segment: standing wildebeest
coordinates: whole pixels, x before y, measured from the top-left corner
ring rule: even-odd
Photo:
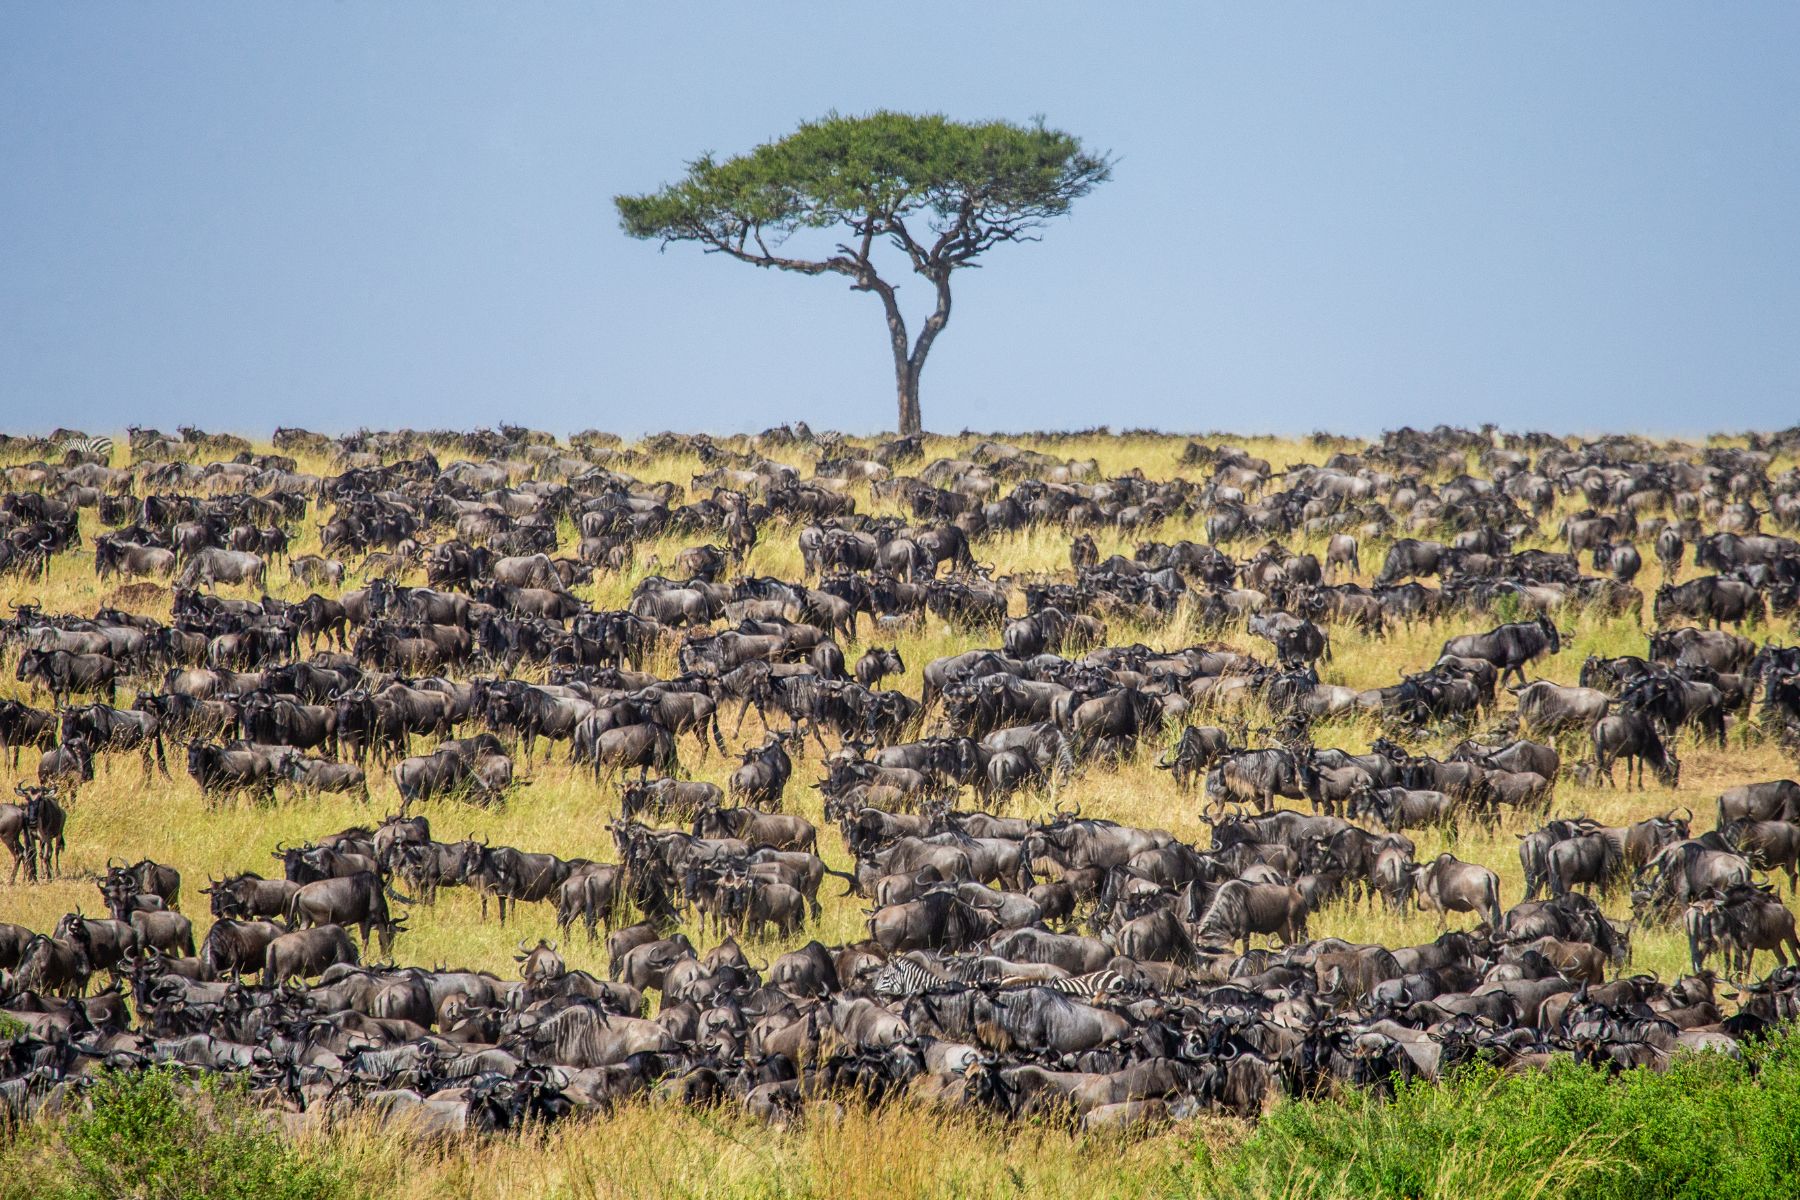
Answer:
[[[733,772],[728,784],[728,793],[741,802],[770,809],[779,809],[787,782],[792,773],[792,762],[783,745],[786,734],[776,733],[769,735],[762,746],[746,749],[743,753],[743,765]]]
[[[216,919],[242,919],[285,918],[291,899],[303,884],[289,879],[268,880],[252,872],[217,881],[209,880],[209,886],[200,892],[210,896],[210,911]]]
[[[15,700],[0,700],[0,750],[9,750],[12,768],[18,768],[21,749],[27,746],[35,746],[46,751],[57,743],[57,717],[55,713],[36,709]]]
[[[350,876],[318,880],[301,886],[289,900],[286,916],[290,926],[299,929],[315,926],[358,926],[365,950],[372,930],[378,932],[382,954],[389,954],[394,934],[402,925],[390,916],[386,900],[387,888],[374,872],[361,872]]]
[[[211,803],[214,796],[251,792],[265,801],[272,802],[278,763],[275,758],[251,748],[224,747],[207,743],[193,742],[188,745],[188,772]]]
[[[1132,687],[1123,687],[1083,702],[1070,714],[1067,725],[1070,733],[1071,748],[1078,758],[1095,747],[1122,757],[1134,747],[1138,738],[1145,734],[1153,734],[1162,727],[1162,697]]]
[[[1255,803],[1259,811],[1267,813],[1275,796],[1299,800],[1306,799],[1317,777],[1309,761],[1288,749],[1241,750],[1225,757],[1208,773],[1205,783],[1206,794],[1214,801],[1216,816],[1229,803]]]
[[[153,712],[138,709],[120,710],[104,704],[65,707],[62,714],[62,735],[65,740],[82,735],[96,751],[139,749],[142,753],[143,773],[148,778],[152,767],[152,751],[164,777],[168,775],[160,721]]]
[[[1794,951],[1796,962],[1800,962],[1800,939],[1796,936],[1795,917],[1775,896],[1752,884],[1736,884],[1709,894],[1689,905],[1685,921],[1694,973],[1702,972],[1707,954],[1715,947],[1726,952],[1730,969],[1740,978],[1748,978],[1756,950],[1773,950],[1781,967],[1788,966],[1787,950]]]
[[[1658,626],[1666,625],[1671,616],[1684,616],[1698,620],[1704,626],[1762,620],[1766,615],[1765,601],[1754,585],[1740,580],[1709,574],[1681,584],[1664,584],[1658,588],[1654,598],[1653,615]]]
[[[175,584],[178,589],[187,590],[203,587],[210,588],[220,583],[248,584],[259,589],[265,588],[266,564],[262,557],[252,552],[228,550],[216,547],[207,547],[196,552],[189,558]]]
[[[214,921],[200,947],[200,959],[207,974],[214,979],[227,979],[259,971],[264,967],[266,950],[270,943],[287,931],[281,925],[268,921],[224,918]]]
[[[1739,820],[1800,822],[1800,783],[1784,779],[1737,786],[1727,790],[1719,797],[1717,825],[1721,828]]]
[[[1458,860],[1446,851],[1431,863],[1414,867],[1415,888],[1422,906],[1438,912],[1441,926],[1448,911],[1470,912],[1481,916],[1491,929],[1499,929],[1501,922],[1498,876],[1488,868]]]
[[[902,674],[906,671],[905,665],[897,650],[889,648],[870,647],[856,663],[854,670],[856,681],[866,688],[875,689],[885,676]]]
[[[652,767],[665,776],[677,774],[681,769],[674,735],[661,724],[647,722],[606,729],[588,741],[583,739],[578,729],[576,745],[572,749],[592,758],[596,781],[606,781],[615,770],[640,769],[640,781],[647,780]]]
[[[18,681],[34,680],[52,693],[53,704],[58,707],[65,705],[72,694],[102,695],[109,706],[115,701],[117,664],[105,654],[77,654],[61,649],[47,651],[32,649],[21,655],[15,674]]]
[[[262,985],[266,990],[295,977],[317,976],[338,963],[357,964],[359,960],[357,948],[343,928],[333,923],[280,935],[266,944]]]
[[[1200,777],[1220,758],[1230,752],[1229,736],[1225,730],[1210,726],[1185,726],[1175,747],[1163,755],[1155,764],[1158,769],[1170,770],[1177,786],[1184,789],[1191,786],[1194,779]]]
[[[1610,699],[1606,692],[1586,687],[1567,687],[1548,680],[1539,680],[1527,685],[1509,687],[1517,699],[1520,733],[1527,734],[1536,731],[1556,732],[1571,729],[1588,729],[1607,715]]]
[[[1656,555],[1664,570],[1664,579],[1672,584],[1679,576],[1684,545],[1679,531],[1672,526],[1667,526],[1658,532],[1654,545]]]
[[[1401,538],[1390,546],[1382,568],[1375,580],[1377,585],[1390,584],[1410,576],[1430,576],[1438,573],[1442,557],[1447,548],[1440,542]]]
[[[1445,641],[1440,654],[1489,661],[1500,671],[1503,683],[1508,674],[1515,675],[1520,686],[1527,684],[1522,667],[1546,654],[1559,654],[1561,647],[1560,633],[1549,619],[1541,616],[1534,621],[1504,624],[1486,633],[1463,635]]]
[[[65,838],[66,812],[58,802],[56,788],[41,785],[34,787],[20,783],[15,785],[15,791],[24,801],[23,805],[0,804],[0,838],[14,859],[13,881],[23,856],[30,881],[37,881],[41,867],[46,878],[55,878],[60,866],[61,855],[66,847]]]
[[[1232,942],[1241,940],[1248,954],[1251,935],[1258,933],[1278,935],[1286,945],[1306,938],[1307,909],[1299,890],[1291,885],[1271,883],[1250,883],[1235,878],[1219,886],[1200,919],[1194,936],[1197,944],[1209,953],[1226,953]]]

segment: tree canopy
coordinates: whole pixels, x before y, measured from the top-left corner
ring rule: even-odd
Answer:
[[[1028,125],[999,121],[967,123],[936,114],[918,115],[881,111],[861,117],[832,116],[803,124],[791,135],[722,161],[707,153],[689,163],[684,178],[650,194],[614,198],[624,230],[634,238],[692,243],[753,265],[815,275],[848,276],[852,290],[874,292],[883,302],[895,364],[901,433],[919,432],[918,379],[927,353],[951,315],[950,275],[1000,243],[1037,240],[1040,227],[1111,176],[1110,158],[1085,151],[1077,138],[1036,121]],[[912,342],[893,282],[882,275],[874,260],[877,249],[897,251],[911,270],[932,283],[935,304]],[[795,234],[837,230],[830,251],[812,257],[786,252]]]

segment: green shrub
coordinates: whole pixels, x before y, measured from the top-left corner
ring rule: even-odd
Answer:
[[[129,1197],[133,1200],[323,1200],[346,1193],[342,1176],[326,1159],[305,1153],[276,1130],[245,1096],[241,1085],[214,1076],[195,1087],[171,1069],[132,1073],[111,1072],[101,1075],[91,1092],[91,1109],[71,1116],[61,1138],[68,1153],[69,1195],[104,1200]]]
[[[1664,1075],[1634,1070],[1616,1078],[1565,1059],[1545,1071],[1506,1076],[1486,1066],[1464,1070],[1442,1085],[1404,1085],[1390,1102],[1357,1092],[1330,1101],[1282,1104],[1245,1141],[1206,1164],[1207,1191],[1222,1197],[1575,1197],[1626,1200],[1731,1196],[1735,1200],[1792,1200],[1800,1191],[1800,1055],[1800,1036],[1787,1033],[1751,1049],[1742,1061],[1715,1054],[1682,1055]]]

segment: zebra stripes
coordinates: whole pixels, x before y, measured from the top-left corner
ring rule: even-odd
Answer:
[[[1128,981],[1118,972],[1107,968],[1083,975],[1056,979],[1041,982],[1041,986],[1073,996],[1090,999],[1123,991]]]
[[[103,436],[83,436],[66,438],[62,441],[61,446],[65,453],[73,453],[98,456],[104,461],[110,461],[115,444],[112,438]]]
[[[878,996],[890,998],[913,996],[956,982],[948,977],[932,971],[913,959],[904,957],[892,960],[877,972],[871,984],[873,992]]]
[[[990,960],[977,959],[946,963],[944,972],[935,971],[909,956],[889,961],[873,978],[871,988],[877,996],[888,998],[908,997],[953,985],[994,984],[1002,988],[1043,987],[1072,997],[1089,1000],[1123,991],[1127,985],[1126,978],[1116,971],[1105,969],[1078,976],[1051,978],[997,975]]]

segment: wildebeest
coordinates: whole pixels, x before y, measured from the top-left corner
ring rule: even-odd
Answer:
[[[1680,763],[1673,751],[1668,750],[1647,717],[1634,713],[1609,715],[1593,725],[1589,733],[1595,752],[1595,769],[1608,785],[1614,785],[1612,769],[1617,759],[1624,758],[1627,763],[1627,787],[1631,785],[1634,774],[1638,788],[1642,789],[1644,764],[1648,763],[1660,783],[1673,789],[1679,780]]]
[[[1547,616],[1534,621],[1503,624],[1486,633],[1463,635],[1444,642],[1440,655],[1479,659],[1492,663],[1501,673],[1502,682],[1509,675],[1514,675],[1521,686],[1526,684],[1522,667],[1547,654],[1558,654],[1561,648],[1561,634]]]
[[[360,961],[356,947],[343,927],[333,924],[281,934],[268,942],[265,949],[262,986],[268,988],[297,977],[318,976],[335,964],[344,963],[354,964]]]
[[[33,649],[21,654],[14,676],[19,681],[33,680],[51,692],[53,703],[59,707],[67,703],[72,694],[99,695],[110,706],[115,700],[118,664],[104,653],[75,654],[61,649],[47,651]]]
[[[367,871],[353,875],[320,880],[303,885],[290,897],[285,915],[291,928],[302,929],[313,926],[358,927],[366,949],[372,929],[379,934],[381,951],[385,954],[390,951],[393,938],[401,924],[390,916],[387,904],[387,887],[378,875]]]
[[[1493,871],[1480,865],[1462,862],[1446,851],[1430,863],[1415,868],[1416,893],[1422,906],[1437,912],[1441,922],[1449,911],[1471,912],[1481,916],[1490,929],[1499,929],[1501,922],[1498,877]]]
[[[245,584],[261,589],[265,586],[266,564],[261,556],[251,552],[230,550],[217,547],[206,547],[189,556],[174,585],[181,589],[211,588],[220,583]]]
[[[1519,721],[1521,732],[1529,733],[1535,731],[1557,732],[1568,729],[1587,729],[1607,715],[1611,699],[1605,692],[1585,687],[1566,687],[1547,680],[1540,680],[1530,684],[1511,688],[1517,699]]]

